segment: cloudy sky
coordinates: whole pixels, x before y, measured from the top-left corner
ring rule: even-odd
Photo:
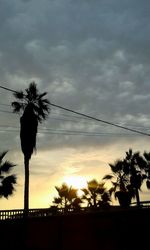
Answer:
[[[150,132],[150,48],[150,2],[146,0],[91,0],[0,0],[0,85],[16,90],[23,90],[28,87],[30,82],[35,81],[39,90],[48,92],[47,96],[51,102],[110,122],[148,133]],[[37,141],[37,153],[33,155],[30,168],[30,207],[48,207],[55,193],[54,185],[60,185],[67,176],[83,176],[88,180],[94,178],[101,180],[104,174],[110,172],[108,163],[112,163],[117,159],[124,157],[126,151],[130,148],[142,152],[150,150],[150,140],[149,136],[144,136],[98,122],[93,121],[51,106],[51,112],[47,121],[40,125]],[[11,92],[0,89],[0,151],[9,150],[6,158],[18,164],[14,170],[18,177],[18,182],[14,196],[8,200],[1,199],[0,209],[23,208],[23,183],[24,179],[23,164],[23,156],[20,149],[19,132],[19,115],[13,114],[10,105],[14,99]],[[142,199],[149,199],[150,194],[144,191],[141,195]]]

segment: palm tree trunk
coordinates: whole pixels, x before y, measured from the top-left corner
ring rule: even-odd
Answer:
[[[140,200],[138,188],[136,188],[135,191],[136,199],[138,208],[139,206],[140,208]]]
[[[24,157],[24,161],[25,173],[25,178],[24,193],[24,217],[28,217],[29,203],[29,157],[28,159],[25,155]]]

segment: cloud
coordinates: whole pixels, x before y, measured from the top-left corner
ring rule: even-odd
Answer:
[[[101,119],[133,128],[149,133],[150,118],[149,114],[150,98],[150,71],[149,47],[150,41],[150,18],[149,14],[150,4],[147,0],[137,0],[127,1],[114,0],[110,1],[102,0],[84,0],[80,1],[66,0],[2,0],[0,4],[0,26],[1,30],[0,37],[0,84],[15,90],[25,89],[31,81],[35,81],[40,91],[47,91],[51,102]],[[68,162],[66,158],[74,149],[77,153],[84,152],[100,151],[104,148],[107,153],[107,159],[114,154],[114,158],[120,155],[130,147],[141,150],[150,148],[148,137],[139,136],[117,128],[85,119],[57,108],[51,107],[51,112],[48,120],[40,126],[37,141],[37,145],[40,156],[38,161],[33,161],[36,166],[32,173],[37,176],[39,171],[42,177],[50,170],[49,177],[56,179],[58,173],[64,174]],[[1,111],[1,125],[5,125],[0,132],[0,147],[13,150],[17,153],[20,151],[19,132],[8,132],[8,130],[19,130],[19,116]],[[2,104],[10,104],[14,99],[11,93],[0,89],[0,110],[11,112],[11,106],[2,106]],[[42,172],[39,164],[42,154],[47,158],[47,151],[51,151],[54,158],[48,168]],[[85,168],[77,169],[80,159],[72,160],[72,171],[79,169],[83,173]],[[95,162],[99,160],[97,155],[89,163],[83,162],[89,170],[88,165],[93,163],[96,169]],[[17,159],[15,154],[15,159],[21,165],[21,156]],[[49,164],[47,160],[42,166]]]
[[[140,116],[145,115],[148,124],[149,120],[148,116],[150,99],[148,94],[149,88],[149,78],[150,80],[148,51],[149,41],[149,16],[147,10],[150,4],[146,1],[127,1],[123,4],[116,0],[111,2],[107,1],[89,1],[75,2],[70,0],[56,1],[35,1],[20,1],[14,0],[13,3],[6,0],[1,2],[1,40],[0,44],[1,80],[5,82],[7,86],[16,89],[25,88],[30,81],[35,80],[40,88],[47,90],[51,101],[71,108],[80,111],[102,117],[104,119],[117,122],[116,119],[120,122],[125,120],[127,116],[132,115],[133,119],[140,123]],[[71,124],[67,125],[57,121],[57,127],[67,129],[75,129],[79,128],[91,130],[91,124],[84,126],[79,123],[75,125]],[[51,121],[46,124],[51,127]],[[97,129],[92,126],[93,132]],[[57,139],[59,144],[61,138]]]

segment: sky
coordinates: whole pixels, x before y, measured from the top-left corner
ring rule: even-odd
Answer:
[[[35,81],[40,92],[46,91],[50,102],[100,119],[148,133],[150,132],[150,116],[149,112],[150,102],[150,17],[149,13],[150,2],[146,0],[91,0],[0,0],[0,85],[15,90],[23,90],[27,88],[30,82]],[[149,137],[121,129],[99,122],[93,121],[63,110],[51,106],[51,111],[47,120],[39,126],[37,138],[37,151],[32,157],[30,164],[30,208],[49,207],[56,193],[55,187],[71,176],[79,176],[89,180],[96,178],[99,182],[104,175],[110,173],[109,163],[113,163],[118,159],[122,159],[129,148],[142,153],[150,150],[150,141]],[[17,165],[14,169],[18,182],[13,197],[0,200],[0,209],[23,209],[23,197],[24,179],[23,156],[20,148],[19,129],[19,122],[20,116],[12,113],[11,103],[14,99],[12,93],[0,88],[0,151],[9,150],[6,158]],[[141,193],[141,200],[150,200],[150,194],[144,187]]]

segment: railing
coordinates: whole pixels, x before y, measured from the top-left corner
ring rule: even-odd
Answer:
[[[55,215],[59,215],[75,213],[79,212],[82,213],[84,212],[99,211],[99,208],[97,211],[97,208],[94,209],[93,207],[82,207],[78,210],[79,209],[67,208],[62,208],[50,207],[52,208],[40,209],[29,209],[28,214],[28,218],[37,217],[43,217]],[[17,219],[23,218],[24,213],[24,209],[20,210],[15,209],[17,210],[1,210],[0,213],[0,220],[3,220],[10,219],[8,220]]]
[[[54,208],[49,208],[45,209],[29,209],[28,216],[29,218],[34,217],[42,217],[51,216],[55,214],[65,214],[66,212],[66,210],[62,208],[52,209]],[[24,212],[24,210],[22,209],[20,210],[16,209],[14,210],[1,210],[0,213],[0,220],[12,219],[16,219],[23,218]],[[71,209],[67,209],[68,214],[69,212],[73,212],[74,210],[70,208]],[[82,208],[81,211],[83,210]]]
[[[1,210],[0,213],[0,220],[10,219],[17,218],[22,218],[23,216],[23,210]]]
[[[150,201],[141,201],[140,204],[141,207],[146,208],[150,208]],[[137,205],[137,202],[134,202],[130,205],[135,206]]]
[[[44,217],[48,216],[57,215],[67,214],[79,212],[81,213],[83,212],[87,212],[91,211],[91,209],[86,207],[81,207],[80,210],[78,210],[71,208],[66,208],[68,209],[62,208],[56,208],[50,207],[52,208],[40,209],[29,209],[28,214],[28,216],[29,218],[34,217]],[[17,210],[1,210],[0,213],[0,220],[6,220],[18,219],[23,218],[24,212],[24,210],[23,209],[19,210],[15,209]],[[92,210],[94,211],[93,207]]]
[[[75,213],[78,211],[81,213],[90,212],[97,212],[106,210],[104,209],[105,210],[98,208],[100,209],[96,209],[89,207],[81,207],[80,210],[75,210],[72,208],[67,208],[69,209],[50,207],[52,208],[34,209],[29,209],[28,216],[29,218],[34,217],[46,217],[54,215],[60,215],[64,214]],[[0,210],[0,220],[8,220],[19,219],[23,218],[24,212],[23,208],[19,210],[17,209],[14,210]],[[142,205],[140,207],[145,209],[150,209],[150,201],[144,201],[139,203]],[[117,211],[115,210],[122,208],[119,206],[111,206],[109,211]],[[131,209],[134,207],[136,207],[136,202],[134,202],[133,204],[132,202],[130,209]]]

